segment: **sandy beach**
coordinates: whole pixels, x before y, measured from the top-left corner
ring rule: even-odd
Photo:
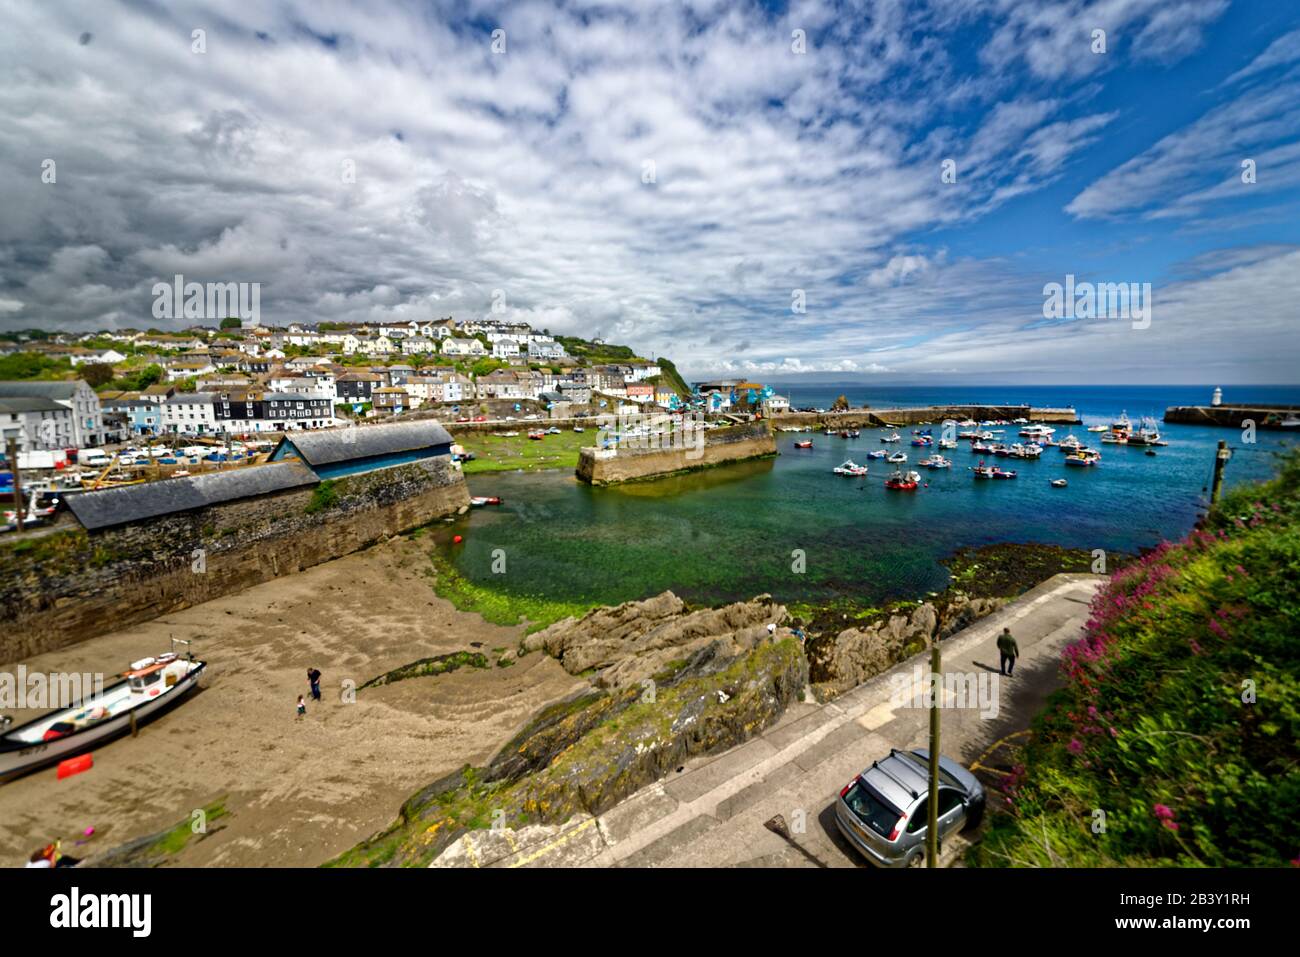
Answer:
[[[170,637],[194,639],[193,651],[210,665],[199,691],[139,730],[95,750],[93,769],[59,782],[53,765],[0,785],[0,864],[19,867],[31,851],[58,836],[69,854],[84,858],[188,820],[192,811],[222,798],[229,813],[168,861],[181,866],[315,866],[392,822],[400,803],[419,787],[467,762],[484,762],[541,706],[585,685],[542,654],[532,654],[506,668],[496,667],[500,649],[516,647],[523,629],[493,626],[437,597],[430,586],[428,542],[402,538],[255,588],[23,662],[30,671],[104,671],[106,682],[134,659],[168,650]],[[343,682],[350,678],[358,687],[373,677],[417,659],[458,651],[482,651],[492,664],[358,691],[352,704],[343,701]],[[296,698],[308,692],[307,668],[321,669],[323,697],[301,720],[295,716]],[[36,715],[16,711],[16,723]]]

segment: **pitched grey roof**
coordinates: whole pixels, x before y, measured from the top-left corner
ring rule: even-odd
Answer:
[[[242,467],[230,471],[148,482],[142,484],[84,492],[67,496],[68,507],[88,531],[190,510],[220,503],[319,483],[319,477],[303,463],[294,461]]]
[[[30,397],[10,397],[0,396],[0,413],[15,413],[53,411],[58,412],[68,412],[68,408],[48,398],[36,396]]]
[[[283,438],[272,456],[279,456],[283,451],[296,453],[310,465],[317,466],[355,459],[362,459],[452,443],[451,435],[435,420],[418,420],[366,426],[305,431]]]
[[[0,396],[11,397],[42,397],[56,400],[73,398],[80,381],[6,381],[0,382]]]

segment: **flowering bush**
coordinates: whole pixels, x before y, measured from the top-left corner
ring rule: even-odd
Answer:
[[[1300,618],[1300,455],[1292,453],[1272,483],[1233,491],[1185,540],[1163,544],[1114,575],[1095,597],[1083,637],[1064,651],[1061,664],[1065,682],[1036,721],[1023,772],[1015,776],[1010,814],[997,814],[972,860],[983,865],[1112,866],[1173,865],[1282,866],[1300,854]]]

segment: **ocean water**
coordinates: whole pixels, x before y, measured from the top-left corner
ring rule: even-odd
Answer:
[[[718,603],[770,592],[782,601],[815,600],[851,595],[873,602],[918,597],[946,586],[947,573],[939,560],[959,547],[1002,542],[1034,542],[1130,553],[1186,533],[1206,504],[1216,442],[1225,438],[1236,450],[1225,474],[1228,486],[1270,476],[1276,450],[1300,437],[1280,432],[1259,432],[1256,444],[1244,446],[1237,430],[1160,424],[1168,445],[1148,457],[1142,448],[1104,445],[1099,467],[1067,468],[1059,451],[1049,447],[1038,461],[995,460],[1020,474],[1014,481],[974,481],[968,468],[979,459],[963,440],[951,453],[952,470],[920,470],[927,486],[910,493],[886,490],[882,481],[895,467],[866,457],[884,430],[864,430],[857,440],[813,435],[813,450],[796,450],[793,443],[807,435],[779,434],[779,458],[600,490],[578,483],[569,472],[480,474],[468,478],[472,495],[501,495],[504,506],[476,510],[437,538],[463,575],[503,591],[600,604],[644,597],[670,588],[691,602]],[[1151,387],[868,388],[831,384],[794,390],[796,405],[829,405],[838,394],[878,407],[962,402],[1074,405],[1086,423],[1073,431],[1087,442],[1086,425],[1108,423],[1124,409],[1135,422],[1143,413],[1159,417],[1166,405],[1208,403],[1211,388]],[[1300,402],[1300,389],[1224,389],[1227,401]],[[871,468],[865,480],[835,476],[831,470],[849,456]],[[929,451],[908,446],[909,430],[903,429],[901,447],[913,464]],[[505,550],[505,574],[493,573],[494,550]],[[1051,488],[1049,481],[1066,477],[1068,488]],[[450,544],[453,532],[465,536],[462,545]],[[1059,439],[1070,427],[1057,426]]]

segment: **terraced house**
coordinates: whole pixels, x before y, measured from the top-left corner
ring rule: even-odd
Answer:
[[[40,398],[47,399],[69,410],[72,416],[71,429],[72,445],[79,447],[92,447],[104,444],[105,440],[100,399],[94,391],[84,380],[67,381],[0,381],[0,398]]]

